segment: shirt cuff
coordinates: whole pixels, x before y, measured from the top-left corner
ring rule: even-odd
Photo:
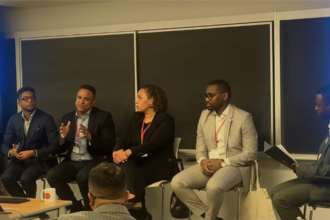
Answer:
[[[205,157],[201,157],[197,162],[199,165],[203,159],[207,159]]]
[[[34,150],[35,154],[35,157],[39,157],[38,156],[37,150]]]
[[[7,156],[8,154],[8,158],[9,158],[13,157],[10,155],[10,151],[9,149]]]
[[[223,158],[224,161],[226,165],[227,166],[231,165],[231,164],[228,158]]]

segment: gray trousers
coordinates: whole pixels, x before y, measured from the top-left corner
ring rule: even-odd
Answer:
[[[210,220],[216,219],[223,202],[224,196],[223,194],[229,190],[242,181],[241,173],[237,167],[229,166],[220,169],[211,177],[204,175],[202,171],[202,167],[198,164],[197,164],[179,173],[172,179],[171,184],[173,190],[178,197],[195,215],[200,216],[205,213],[205,219]],[[206,204],[204,204],[193,190],[196,189],[201,189],[205,187],[206,193]]]
[[[289,181],[282,183],[273,188],[270,194],[273,204],[279,215],[282,220],[296,220],[298,216],[305,218],[299,208],[301,206],[309,202],[310,200],[310,190],[313,185],[314,184],[307,180],[298,179],[294,179]]]

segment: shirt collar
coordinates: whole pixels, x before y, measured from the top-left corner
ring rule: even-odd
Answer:
[[[27,122],[31,122],[32,118],[34,115],[36,111],[36,108],[31,115],[30,118],[30,119],[31,120],[27,121],[23,113],[23,112],[22,110],[22,115],[23,119]]]
[[[229,104],[219,117],[224,117],[228,115],[230,108],[230,104]],[[218,116],[215,110],[214,113],[217,117]],[[329,125],[330,127],[330,124]]]
[[[115,208],[115,209],[117,212],[121,212],[124,213],[129,214],[127,207],[121,204],[114,204],[108,203],[110,204],[105,204],[101,205],[96,208],[95,208],[94,212],[100,212],[98,213],[105,212],[109,212]]]
[[[91,115],[90,114],[91,110],[88,111],[88,112],[83,115],[83,117]],[[77,111],[76,112],[76,116],[79,118],[80,117]]]

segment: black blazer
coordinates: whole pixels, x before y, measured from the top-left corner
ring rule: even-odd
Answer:
[[[132,158],[139,158],[148,152],[148,156],[151,162],[158,172],[152,173],[152,175],[158,176],[157,179],[162,179],[171,180],[173,176],[179,172],[177,164],[168,162],[169,158],[175,158],[174,153],[173,145],[175,136],[175,126],[173,117],[167,113],[156,113],[152,122],[149,128],[146,132],[144,136],[144,143],[138,146],[130,147],[133,134],[135,133],[137,129],[140,131],[143,121],[144,115],[143,113],[135,112],[132,119],[131,123],[128,129],[123,132],[122,137],[118,139],[117,143],[114,149],[114,151],[130,149],[132,152]]]
[[[116,138],[115,127],[112,117],[111,113],[101,110],[95,107],[93,107],[90,113],[88,125],[88,130],[91,134],[91,141],[90,145],[88,140],[87,143],[87,151],[93,158],[98,157],[98,158],[106,156],[108,160],[112,160],[112,154],[113,148],[116,142]],[[64,160],[70,160],[70,156],[75,143],[76,125],[76,110],[63,116],[61,121],[65,126],[70,120],[71,124],[65,141],[60,147],[60,153],[67,151],[67,154]]]
[[[9,151],[12,149],[12,144],[19,143],[18,151],[31,150],[37,150],[37,158],[47,158],[50,154],[54,154],[57,152],[59,145],[59,133],[56,125],[54,121],[52,116],[46,113],[39,109],[36,109],[31,121],[28,132],[26,138],[24,131],[24,120],[22,116],[22,112],[17,113],[11,117],[7,125],[6,131],[4,135],[4,141],[2,145],[1,150],[2,154],[7,156]]]

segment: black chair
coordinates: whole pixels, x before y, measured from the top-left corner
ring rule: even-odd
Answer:
[[[324,208],[330,208],[330,200],[329,198],[329,202],[310,202],[304,205],[304,214],[305,218],[306,216],[307,205],[310,209],[309,220],[312,220],[313,215],[313,211],[316,210],[317,207]],[[315,176],[314,178],[316,182],[325,183],[330,183],[330,177],[326,176]]]
[[[162,180],[155,183],[151,184],[145,187],[148,188],[152,188],[161,187],[162,192],[161,195],[162,200],[161,207],[161,220],[165,219],[164,218],[164,193],[165,185],[171,182],[167,180]],[[179,143],[180,145],[181,138],[175,138],[174,145],[173,143],[174,152],[176,159],[170,159],[169,162],[173,162],[178,163],[176,162],[181,162],[182,165],[182,160],[179,158],[178,157]]]
[[[330,208],[330,202],[309,202],[309,203],[304,205],[304,214],[305,218],[306,216],[307,205],[310,209],[309,218],[309,220],[312,220],[313,216],[313,211],[316,210],[317,207],[322,208]]]

